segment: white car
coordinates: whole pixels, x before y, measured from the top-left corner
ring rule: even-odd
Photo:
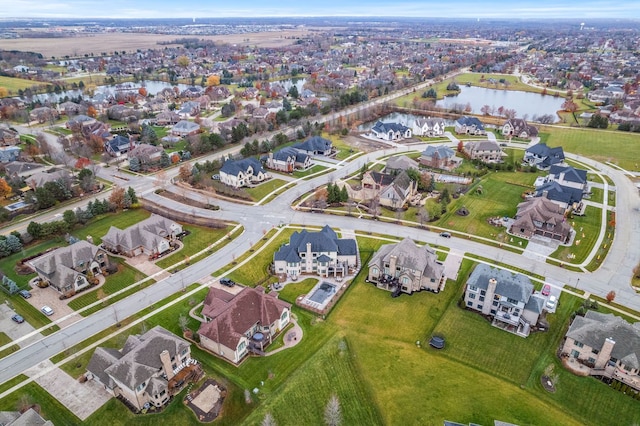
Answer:
[[[547,309],[549,310],[553,310],[555,309],[557,304],[557,300],[556,296],[552,295],[551,295],[548,300],[546,304]]]
[[[54,312],[52,308],[48,306],[43,306],[41,309],[41,310],[45,315],[50,316],[54,314]]]

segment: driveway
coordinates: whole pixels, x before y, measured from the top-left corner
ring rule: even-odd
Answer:
[[[70,301],[68,300],[59,300],[60,293],[50,286],[45,288],[41,288],[36,286],[30,289],[32,297],[26,300],[39,311],[41,315],[45,315],[40,311],[43,306],[48,306],[52,308],[55,313],[48,318],[52,321],[56,321],[65,318],[65,319],[58,323],[61,329],[77,321],[81,318],[80,315],[74,315],[75,311],[66,304]]]
[[[15,322],[10,318],[17,313],[6,304],[0,304],[0,331],[5,333],[10,338],[14,341],[24,337],[26,338],[16,343],[22,348],[25,347],[39,340],[43,336],[39,333],[35,333],[35,328],[25,321],[21,325]]]
[[[465,253],[451,249],[444,262],[444,273],[447,278],[453,280],[457,280],[459,269]]]
[[[46,360],[26,370],[25,373],[28,377],[35,378],[34,381],[42,387],[68,409],[83,421],[105,404],[112,396],[105,390],[103,386],[92,380],[81,383],[77,380],[73,378],[59,368],[55,368],[50,360]]]
[[[170,273],[165,271],[161,268],[155,264],[155,262],[149,260],[149,256],[145,254],[142,254],[131,258],[127,258],[126,263],[136,269],[148,276],[154,276],[155,281],[159,281],[168,277]],[[158,274],[157,277],[153,275]]]
[[[555,241],[545,238],[536,237],[532,237],[529,241],[525,250],[522,255],[530,259],[537,260],[544,262],[546,261],[546,257],[550,255],[558,249],[559,243]]]

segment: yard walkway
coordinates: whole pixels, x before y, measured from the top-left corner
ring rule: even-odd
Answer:
[[[292,347],[296,345],[301,341],[303,336],[303,332],[302,328],[298,325],[297,321],[292,318],[291,322],[295,326],[287,332],[283,338],[284,345],[281,347],[265,354],[265,356],[270,356],[287,349]]]

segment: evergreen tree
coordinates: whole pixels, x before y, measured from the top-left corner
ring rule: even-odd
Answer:
[[[160,167],[164,168],[168,167],[171,163],[170,159],[166,151],[163,150],[161,154],[160,161]]]
[[[129,161],[129,169],[134,172],[139,172],[140,170],[140,162],[138,158],[139,157],[131,157]]]
[[[10,233],[6,238],[7,247],[11,253],[16,253],[22,250],[23,246],[21,240],[14,235]]]
[[[348,192],[345,184],[343,186],[340,192],[340,201],[343,202],[347,202],[349,199]]]
[[[38,223],[33,221],[31,222],[30,222],[27,228],[27,232],[35,239],[39,239],[42,235],[42,225]]]
[[[127,193],[129,196],[132,204],[137,204],[139,201],[134,189],[131,187],[129,187],[127,191]]]

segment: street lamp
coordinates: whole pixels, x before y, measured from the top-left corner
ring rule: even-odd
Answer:
[[[577,278],[577,280],[575,288],[578,289],[578,285],[579,285],[580,278]]]

